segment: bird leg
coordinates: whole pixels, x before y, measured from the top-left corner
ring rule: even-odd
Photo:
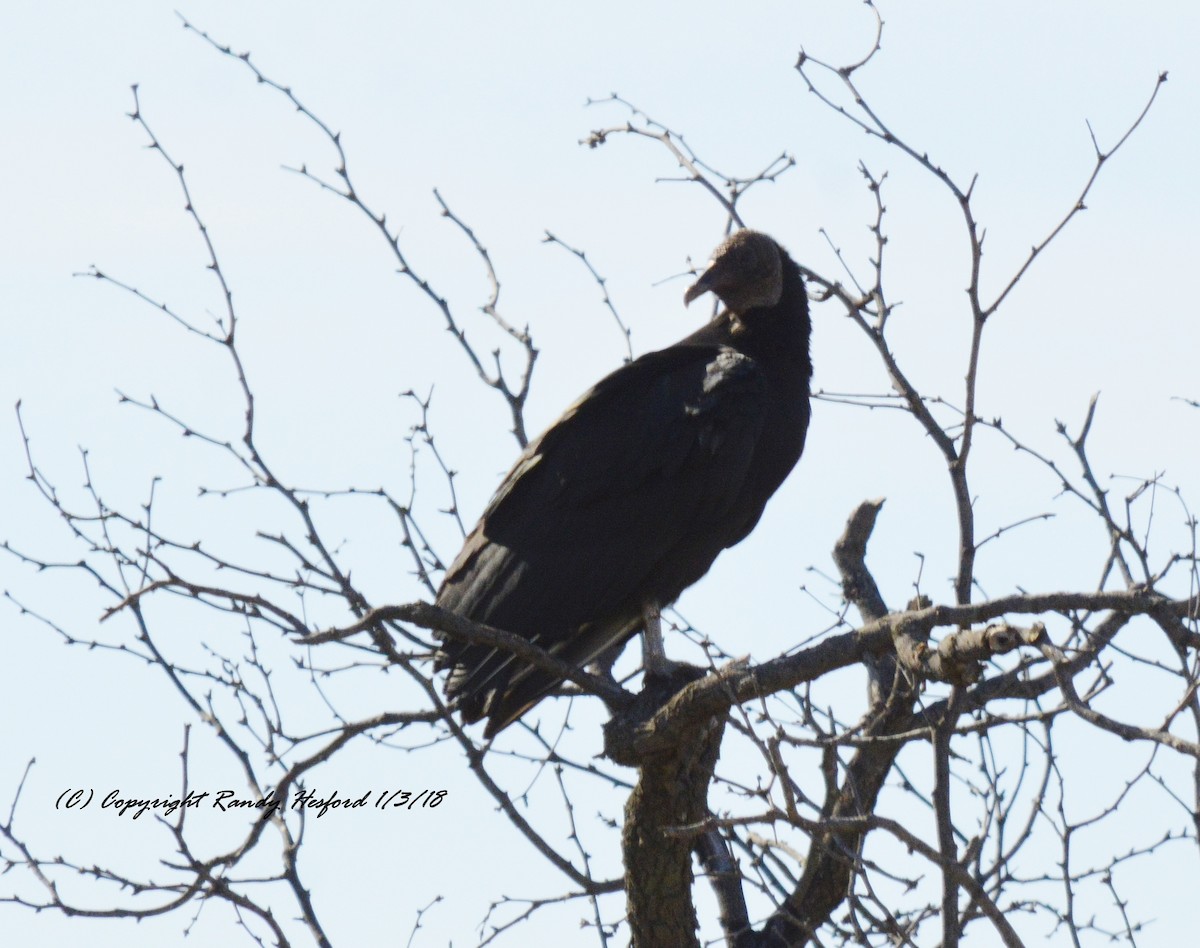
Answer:
[[[666,658],[661,626],[661,608],[657,602],[649,601],[644,603],[642,608],[643,630],[643,669],[646,675],[665,678],[669,677],[679,668],[679,664],[671,661]]]

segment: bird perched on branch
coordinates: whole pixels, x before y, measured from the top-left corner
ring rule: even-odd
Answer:
[[[646,674],[662,673],[665,663],[658,612],[706,573],[720,552],[749,535],[769,499],[801,456],[809,421],[810,327],[806,293],[798,266],[770,236],[740,229],[715,249],[710,265],[684,293],[685,304],[710,291],[726,305],[710,323],[670,347],[643,355],[599,381],[521,454],[445,575],[435,603],[468,618],[518,635],[579,669],[644,629]],[[434,667],[451,669],[445,691],[468,723],[487,718],[485,736],[490,738],[559,686],[563,679],[500,650],[443,637]]]

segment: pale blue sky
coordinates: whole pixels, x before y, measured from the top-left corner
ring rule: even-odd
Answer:
[[[165,2],[82,3],[10,2],[0,16],[5,172],[0,187],[0,281],[5,286],[0,390],[0,537],[52,559],[77,559],[66,531],[28,485],[12,406],[20,397],[41,465],[69,494],[82,482],[76,446],[90,448],[94,474],[113,503],[136,506],[157,474],[161,509],[180,535],[216,533],[234,549],[253,549],[244,507],[195,501],[195,484],[236,484],[236,470],[117,401],[114,389],[157,397],[222,437],[237,437],[241,417],[226,364],[129,296],[72,274],[93,264],[196,315],[220,305],[174,179],[127,117],[137,81],[145,116],[187,175],[235,292],[266,445],[298,484],[404,487],[408,463],[401,437],[415,416],[397,393],[436,385],[434,417],[443,451],[464,474],[459,495],[465,518],[475,518],[515,453],[500,400],[481,389],[428,303],[396,275],[384,245],[359,217],[281,166],[332,167],[328,145],[275,94],[185,30]],[[360,189],[403,228],[406,251],[483,340],[486,282],[459,233],[437,213],[435,186],[489,247],[503,280],[502,310],[512,323],[529,324],[542,353],[528,413],[532,429],[549,422],[583,387],[619,363],[624,347],[584,270],[540,237],[547,228],[590,254],[643,353],[690,331],[702,314],[682,309],[680,273],[721,238],[722,214],[693,187],[655,181],[676,171],[652,142],[615,139],[596,151],[578,144],[592,129],[625,121],[619,108],[582,106],[614,90],[678,130],[719,169],[749,175],[786,149],[798,167],[745,202],[744,215],[818,272],[838,274],[821,227],[862,267],[872,206],[855,165],[887,170],[896,350],[928,392],[956,396],[966,332],[964,258],[957,209],[908,165],[820,107],[792,69],[800,46],[828,60],[853,58],[869,45],[874,21],[860,2],[517,4],[218,2],[180,8],[197,25],[254,60],[342,133]],[[860,83],[897,129],[963,182],[978,171],[977,214],[988,227],[985,288],[996,287],[1071,204],[1093,162],[1085,118],[1108,145],[1138,112],[1162,69],[1171,75],[1145,125],[1106,171],[1081,215],[989,326],[980,404],[1041,447],[1057,449],[1053,418],[1077,424],[1093,391],[1103,391],[1093,447],[1102,474],[1165,471],[1197,498],[1198,414],[1171,396],[1197,397],[1198,317],[1191,285],[1200,202],[1193,171],[1200,144],[1199,14],[1193,3],[930,3],[884,3],[884,49]],[[944,474],[907,419],[818,403],[807,455],[752,536],[681,602],[682,611],[715,636],[745,627],[744,652],[768,658],[828,621],[799,585],[829,604],[834,591],[804,569],[830,570],[829,550],[847,513],[865,496],[888,495],[872,551],[888,601],[904,602],[924,553],[924,591],[944,601],[955,553]],[[160,682],[133,662],[64,648],[6,601],[0,607],[7,659],[0,674],[0,809],[6,808],[26,759],[39,758],[17,818],[45,854],[65,848],[84,861],[116,836],[135,854],[146,827],[64,818],[49,808],[63,786],[122,782],[138,793],[173,784],[184,715]],[[419,764],[423,775],[454,786],[454,808],[403,827],[343,823],[341,840],[314,841],[314,887],[354,868],[357,898],[326,907],[342,944],[403,943],[417,910],[440,892],[454,898],[430,916],[414,945],[470,944],[488,901],[500,893],[545,894],[562,888],[461,779],[456,755],[373,758],[361,748],[342,772],[367,789]],[[1053,479],[994,444],[976,459],[981,530],[1045,509],[1063,516],[982,562],[989,592],[1090,586],[1099,567],[1096,528],[1055,497]],[[336,524],[357,577],[378,603],[417,597],[388,522],[353,507]],[[179,939],[180,920],[141,924],[71,922],[0,907],[7,944],[161,945]],[[79,632],[117,639],[129,630],[95,626],[104,603],[78,578],[40,575],[0,557],[0,587]],[[831,306],[815,310],[816,385],[836,391],[883,391],[887,385],[869,348]],[[1140,945],[1177,945],[1188,915],[1163,907]],[[496,858],[465,855],[478,843],[522,859],[522,885],[495,885]],[[191,943],[217,945],[229,922],[206,909]],[[1177,877],[1142,883],[1195,891],[1195,848]],[[547,930],[574,932],[579,908],[547,914]],[[392,681],[377,679],[362,694],[364,707],[388,702]],[[612,865],[615,838],[596,834],[597,859]],[[436,524],[443,555],[453,554],[453,527]],[[728,589],[772,591],[750,607]],[[589,809],[619,812],[620,795],[608,794]]]

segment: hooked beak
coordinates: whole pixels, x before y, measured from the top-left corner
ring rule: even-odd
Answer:
[[[715,264],[711,264],[685,292],[684,297],[685,306],[689,305],[693,300],[707,292],[712,291],[716,285],[717,268]]]

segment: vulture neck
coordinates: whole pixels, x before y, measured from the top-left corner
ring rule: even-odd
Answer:
[[[743,312],[724,311],[718,315],[712,325],[729,339],[729,344],[764,364],[788,362],[794,370],[798,360],[806,389],[812,373],[810,353],[811,322],[809,316],[807,294],[798,266],[784,254],[782,272],[783,287],[779,301],[772,306],[751,308]]]

